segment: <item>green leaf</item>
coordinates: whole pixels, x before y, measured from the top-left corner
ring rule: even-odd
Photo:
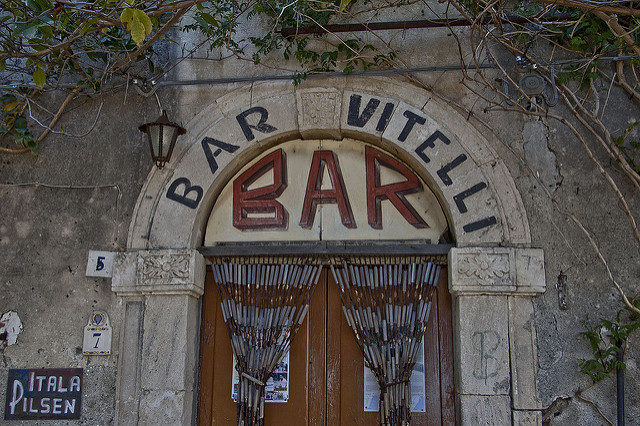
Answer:
[[[24,23],[22,24],[17,24],[14,29],[13,34],[14,37],[22,37],[20,36],[30,37],[34,34],[37,28],[38,23]]]
[[[217,26],[218,24],[214,17],[211,15],[207,13],[200,13],[200,15],[205,22],[212,26]]]
[[[573,49],[579,50],[583,47],[587,45],[587,42],[581,38],[579,37],[575,37],[570,40],[570,44]]]
[[[346,7],[352,1],[350,0],[341,0],[340,3],[339,8],[339,12],[343,12]]]
[[[38,31],[45,37],[49,38],[53,37],[53,30],[51,26],[47,24],[45,24],[38,27]]]
[[[145,29],[144,24],[137,19],[134,18],[130,24],[130,28],[131,36],[134,42],[139,46],[144,42],[145,36]]]
[[[147,35],[151,35],[153,26],[151,20],[147,14],[143,11],[139,9],[132,9],[134,10],[133,15],[134,20],[138,20],[139,21],[143,24],[145,32]]]
[[[13,101],[7,102],[4,107],[5,112],[9,112],[13,110],[19,105],[19,101],[15,100]]]
[[[27,122],[25,118],[21,116],[20,115],[14,122],[14,128],[19,129],[26,129],[27,127]]]
[[[80,33],[82,34],[80,35],[84,35],[89,31],[94,29],[94,25],[98,22],[98,19],[96,18],[92,18],[88,20],[87,20],[85,24],[82,28]]]
[[[134,13],[132,8],[125,8],[122,12],[120,16],[120,20],[122,23],[126,23],[128,24],[132,21]]]
[[[44,71],[40,68],[39,68],[34,71],[34,72],[32,76],[34,82],[38,87],[42,89],[44,87],[46,80],[46,75]]]
[[[32,137],[28,137],[30,138],[25,138],[22,143],[34,153],[37,153],[38,151],[38,145],[35,140],[34,141]]]

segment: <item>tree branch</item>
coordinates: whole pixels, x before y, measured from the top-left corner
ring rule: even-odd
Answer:
[[[80,87],[76,87],[69,93],[61,105],[49,124],[35,142],[39,145],[48,135],[51,132],[52,128],[57,122],[63,113],[65,109],[69,103],[73,98],[81,89]]]
[[[620,15],[628,15],[640,17],[640,10],[629,8],[601,5],[596,5],[588,4],[575,0],[539,0],[541,3],[558,5],[571,7],[582,10],[592,12],[599,12],[612,13]]]
[[[612,31],[616,37],[623,39],[627,45],[635,51],[636,55],[640,56],[640,48],[634,41],[630,35],[619,23],[617,18],[613,16],[607,14],[601,11],[594,11],[594,14],[605,22],[609,27]]]

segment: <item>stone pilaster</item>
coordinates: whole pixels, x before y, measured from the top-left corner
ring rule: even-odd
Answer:
[[[176,425],[191,424],[194,415],[196,395],[194,395],[197,352],[198,326],[198,299],[203,293],[204,271],[204,258],[195,250],[154,250],[122,253],[116,258],[112,283],[112,288],[126,306],[121,339],[117,387],[116,424],[153,424]]]
[[[452,249],[449,256],[449,288],[455,299],[456,358],[458,367],[456,387],[458,416],[462,424],[514,424],[541,425],[541,418],[536,383],[536,370],[537,360],[532,298],[545,290],[543,251],[538,249],[468,247]]]

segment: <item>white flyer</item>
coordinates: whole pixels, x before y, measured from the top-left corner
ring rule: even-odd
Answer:
[[[417,355],[417,360],[414,366],[410,380],[411,388],[411,412],[426,412],[426,398],[425,377],[424,354],[424,344],[420,344],[420,348]],[[365,365],[364,370],[364,412],[375,412],[379,411],[379,399],[380,389],[377,381],[373,373]]]
[[[278,365],[268,380],[265,387],[265,403],[283,403],[288,402],[289,394],[289,351]],[[231,396],[234,402],[236,402],[239,382],[239,375],[236,369],[236,359],[234,355],[233,360],[232,387],[232,392]]]

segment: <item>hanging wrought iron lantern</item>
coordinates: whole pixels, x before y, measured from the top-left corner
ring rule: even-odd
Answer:
[[[154,122],[144,124],[139,126],[139,130],[147,134],[152,157],[158,168],[163,168],[165,164],[169,161],[178,136],[186,133],[185,129],[179,125],[170,121],[165,110],[162,110],[162,115]]]

